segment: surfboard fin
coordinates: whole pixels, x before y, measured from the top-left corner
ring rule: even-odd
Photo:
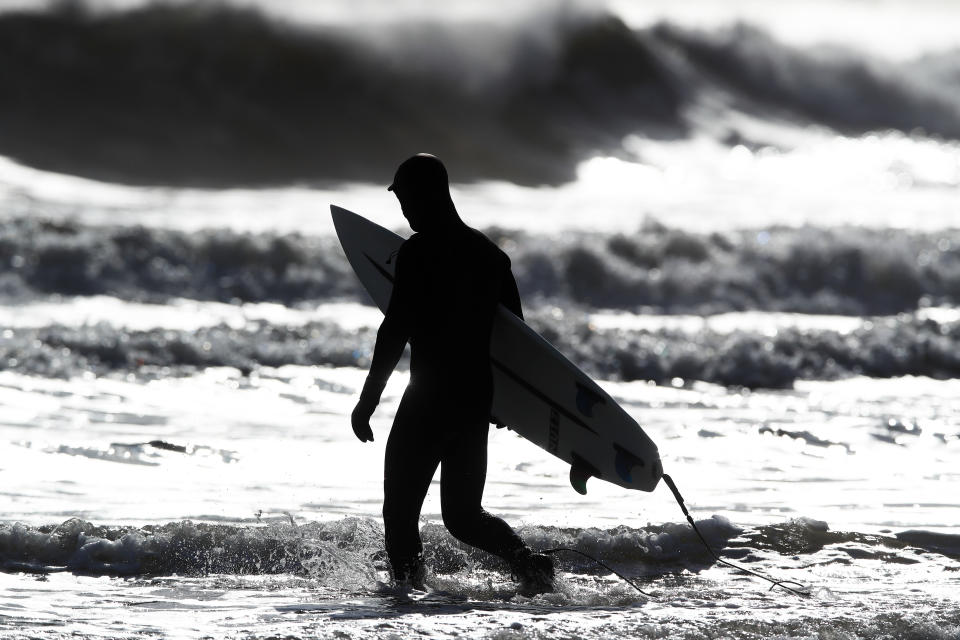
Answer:
[[[572,453],[573,462],[571,466],[569,477],[571,485],[575,491],[582,495],[586,495],[587,491],[586,484],[587,480],[591,477],[599,477],[597,470],[585,460],[575,453]]]

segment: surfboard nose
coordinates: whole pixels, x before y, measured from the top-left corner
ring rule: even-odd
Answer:
[[[338,206],[331,204],[330,207],[331,215],[337,235],[342,238],[350,233],[350,229],[356,227],[359,220],[363,220],[360,216]]]
[[[657,458],[651,469],[651,476],[650,476],[653,481],[653,487],[654,489],[663,475],[663,471],[662,464],[659,458]]]

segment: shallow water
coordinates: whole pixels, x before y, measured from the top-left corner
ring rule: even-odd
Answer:
[[[642,637],[674,636],[803,637],[831,632],[836,637],[953,637],[960,623],[956,597],[960,567],[958,446],[957,382],[914,378],[799,383],[793,391],[734,392],[701,382],[674,388],[627,382],[606,385],[659,443],[666,471],[673,474],[708,542],[728,559],[809,588],[814,598],[803,600],[716,564],[701,547],[664,486],[647,496],[593,480],[585,497],[572,493],[563,464],[507,431],[494,431],[485,505],[508,519],[535,548],[569,547],[591,554],[637,580],[650,599],[577,555],[560,553],[559,592],[530,599],[519,596],[499,560],[460,545],[440,526],[436,487],[424,506],[424,538],[431,567],[430,592],[405,594],[387,588],[379,519],[381,446],[404,379],[395,375],[374,421],[375,444],[357,444],[346,425],[362,370],[289,367],[242,376],[232,369],[211,369],[193,376],[145,381],[115,377],[57,380],[3,373],[0,379],[4,407],[6,505],[0,526],[5,634],[29,627],[32,637],[122,637],[161,632],[174,637],[308,635],[371,637],[424,633],[473,637],[605,636],[620,632]],[[140,444],[160,439],[183,450]]]

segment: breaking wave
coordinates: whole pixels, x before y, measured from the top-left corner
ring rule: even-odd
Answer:
[[[745,23],[715,32],[692,31],[661,25],[653,31],[663,42],[675,47],[697,75],[697,82],[706,82],[734,94],[738,106],[750,111],[795,117],[798,121],[824,124],[844,132],[857,134],[873,130],[923,131],[929,134],[951,138],[960,137],[960,100],[956,91],[960,85],[960,50],[933,55],[904,63],[892,63],[868,58],[854,51],[825,46],[809,50],[802,50],[779,43],[762,31]]]
[[[548,307],[529,314],[527,320],[542,335],[589,374],[610,380],[647,380],[666,384],[677,378],[752,388],[791,388],[797,379],[835,379],[857,375],[883,378],[912,375],[946,379],[960,376],[960,322],[938,322],[932,319],[905,315],[866,321],[849,333],[782,328],[773,334],[745,329],[727,333],[708,330],[692,333],[676,330],[597,330],[584,315],[558,313]],[[83,374],[133,373],[147,378],[191,373],[207,367],[230,366],[248,374],[262,367],[289,365],[368,366],[375,338],[374,328],[345,329],[331,322],[313,322],[298,326],[276,326],[263,321],[251,321],[241,328],[219,325],[190,331],[168,329],[130,330],[103,323],[78,327],[55,326],[6,329],[0,342],[0,369],[43,376],[68,378]]]
[[[647,331],[597,331],[585,320],[558,320],[553,314],[530,318],[530,324],[569,358],[591,374],[605,379],[644,380],[667,383],[676,378],[751,388],[791,388],[797,379],[831,380],[858,375],[881,378],[912,375],[946,379],[960,376],[960,359],[957,355],[960,342],[960,322],[944,322],[905,316],[867,321],[849,334],[830,331],[809,331],[796,328],[779,329],[772,335],[760,331],[739,330],[724,334],[710,330],[693,333],[671,330]]]
[[[649,223],[633,234],[568,233],[558,238],[492,228],[487,233],[510,253],[530,323],[588,373],[608,379],[670,381],[677,377],[735,386],[785,388],[798,379],[832,379],[853,375],[880,377],[916,375],[944,378],[960,375],[960,323],[949,319],[939,321],[917,311],[924,306],[960,304],[960,230],[933,234],[855,228],[788,228],[697,234]],[[350,300],[368,302],[333,237],[239,233],[222,229],[190,233],[134,227],[105,227],[23,218],[0,222],[0,301],[8,305],[50,297],[104,295],[128,301],[163,303],[182,298],[228,302],[276,302],[306,309],[328,302]],[[375,335],[372,327],[349,328],[319,319],[296,326],[251,319],[240,324],[208,326],[195,330],[160,328],[138,331],[108,324],[8,328],[0,342],[0,368],[45,376],[68,377],[83,373],[133,372],[147,376],[189,372],[212,366],[231,366],[247,373],[263,366],[300,365],[366,366]],[[850,332],[787,327],[771,333],[747,327],[731,331],[600,329],[590,323],[590,312],[607,308],[639,314],[707,314],[751,310],[860,316],[866,319]]]
[[[367,556],[382,537],[382,529],[371,520],[350,519],[330,524],[314,523],[300,527],[293,524],[274,523],[262,526],[242,526],[196,523],[185,521],[139,528],[99,526],[77,518],[52,526],[31,527],[18,523],[0,525],[0,564],[5,570],[46,572],[63,570],[106,575],[154,575],[259,574],[292,573],[324,578],[342,579],[347,574],[368,579],[375,571]]]
[[[607,235],[569,232],[561,238],[494,229],[487,233],[511,254],[515,276],[529,308],[554,303],[567,308],[628,310],[633,312],[710,314],[748,310],[854,315],[881,315],[916,310],[920,305],[960,304],[960,230],[927,234],[896,230],[790,228],[698,234],[649,223],[634,233]],[[15,301],[47,295],[109,295],[130,301],[163,302],[177,297],[226,302],[279,302],[293,307],[340,299],[366,300],[334,237],[265,234],[257,235],[217,229],[191,233],[135,227],[104,227],[22,218],[0,221],[0,300]]]
[[[224,185],[356,180],[386,182],[397,159],[426,148],[447,159],[459,183],[494,178],[522,184],[555,184],[573,179],[577,162],[597,153],[619,153],[624,136],[641,132],[653,136],[682,136],[690,127],[685,112],[705,95],[736,109],[830,126],[853,134],[880,129],[915,130],[946,138],[960,138],[960,100],[956,94],[960,52],[946,53],[906,63],[881,62],[838,47],[804,50],[786,46],[748,24],[709,33],[663,24],[635,32],[613,15],[568,8],[538,14],[517,25],[397,24],[378,30],[372,27],[299,27],[268,18],[252,10],[208,3],[159,4],[122,11],[88,11],[75,1],[42,11],[0,14],[0,83],[9,98],[0,103],[0,152],[37,168],[137,184]]]
[[[387,570],[381,523],[368,518],[346,518],[338,521],[297,524],[290,515],[268,523],[244,525],[213,524],[184,521],[140,527],[98,525],[75,518],[57,525],[29,526],[20,523],[0,524],[0,567],[7,571],[71,571],[88,574],[121,575],[295,574],[336,585],[374,586],[378,571]],[[913,530],[894,537],[830,531],[826,523],[805,517],[745,531],[719,515],[696,522],[708,543],[729,557],[743,557],[756,552],[784,555],[813,554],[833,545],[850,559],[872,558],[903,562],[897,553],[903,549],[960,558],[958,536]],[[533,549],[564,547],[590,554],[628,574],[652,576],[682,568],[701,569],[714,563],[688,524],[670,523],[637,529],[622,525],[613,529],[525,526],[518,531]],[[497,558],[453,539],[440,524],[425,524],[422,530],[428,564],[436,574],[452,574],[476,569],[506,571],[506,566]],[[562,571],[574,573],[597,574],[598,566],[578,554],[555,556]]]
[[[164,301],[179,295],[200,300],[239,301],[270,300],[289,304],[359,295],[358,285],[334,237],[311,238],[298,235],[278,236],[243,234],[225,230],[194,233],[140,228],[102,228],[24,218],[0,222],[0,294],[10,300],[36,293],[79,295],[111,294],[127,300]]]
[[[75,518],[54,526],[32,527],[17,523],[0,525],[0,564],[5,570],[68,571],[128,575],[203,575],[213,573],[246,574],[294,573],[317,578],[342,578],[346,570],[371,582],[377,571],[387,569],[381,523],[367,518],[349,518],[332,522],[314,522],[298,525],[289,516],[283,521],[247,526],[198,523],[183,521],[139,528],[100,526]],[[669,524],[640,530],[623,527],[613,530],[588,529],[574,530],[535,526],[522,528],[519,533],[535,548],[565,546],[601,557],[608,561],[631,565],[692,563],[704,565],[709,557],[686,524]],[[476,567],[486,569],[504,569],[500,560],[452,538],[442,525],[426,524],[422,532],[428,561],[437,573],[454,573]],[[722,547],[741,530],[720,516],[698,522],[703,534],[718,547]],[[582,557],[574,556],[563,561],[567,570],[593,572],[596,565],[582,563]]]

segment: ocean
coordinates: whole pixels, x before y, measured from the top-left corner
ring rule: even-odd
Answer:
[[[960,639],[960,207],[960,7],[951,2],[886,0],[476,3],[350,2],[45,3],[0,1],[0,638],[605,638]],[[492,429],[484,507],[508,520],[534,549],[557,549],[558,589],[532,598],[521,596],[502,561],[458,542],[442,527],[438,485],[427,495],[421,525],[429,569],[426,592],[397,590],[388,580],[381,516],[383,445],[409,373],[403,359],[373,419],[375,443],[359,444],[348,425],[382,317],[356,281],[333,232],[328,206],[335,203],[409,236],[389,185],[396,164],[420,150],[438,154],[447,163],[459,212],[510,255],[528,323],[601,384],[653,438],[704,539],[723,559],[808,590],[803,598],[717,562],[691,529],[666,485],[642,494],[592,479],[585,497],[572,491],[565,464],[506,429]],[[595,557],[633,582],[629,584],[581,554]]]

